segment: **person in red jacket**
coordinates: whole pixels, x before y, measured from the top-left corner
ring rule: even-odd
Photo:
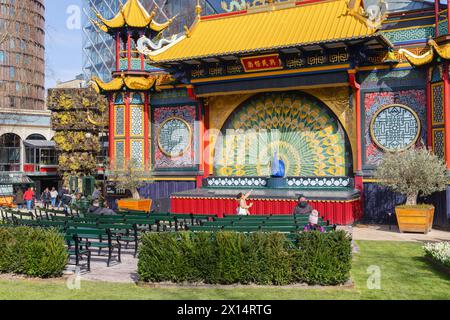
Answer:
[[[24,199],[26,203],[27,209],[29,211],[31,211],[33,202],[34,200],[35,194],[31,187],[29,187],[27,191],[24,194]]]

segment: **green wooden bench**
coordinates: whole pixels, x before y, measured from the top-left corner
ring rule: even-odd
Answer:
[[[195,232],[215,232],[222,231],[223,229],[223,227],[217,226],[190,226],[189,225],[188,230]]]
[[[259,226],[236,226],[230,225],[232,226],[224,226],[224,228],[222,228],[226,231],[243,232],[249,233],[247,232],[256,232],[261,230],[261,227]]]
[[[113,236],[110,230],[105,228],[100,229],[75,227],[69,227],[65,234],[69,235],[73,235],[78,237],[80,241],[79,243],[80,247],[85,247],[88,251],[90,247],[91,248],[95,248],[99,250],[99,256],[102,249],[108,249],[108,255],[107,266],[109,267],[111,261],[113,257],[114,250],[117,249],[118,251],[117,258],[119,263],[121,260],[121,245],[119,236]]]
[[[63,221],[56,221],[42,220],[38,220],[38,223],[40,227],[49,228],[55,228],[61,231],[64,231],[67,227],[67,222]]]
[[[296,226],[263,226],[261,229],[262,231],[267,232],[275,232],[288,233],[297,231],[299,228]]]
[[[121,242],[125,242],[125,248],[127,249],[130,242],[134,243],[134,257],[138,256],[137,255],[138,245],[138,229],[136,225],[128,223],[116,223],[112,224],[104,223],[99,223],[98,227],[103,229],[103,228],[111,230],[111,235],[119,238]]]
[[[15,217],[13,217],[13,224],[17,226],[35,227],[39,227],[39,221],[35,220],[27,219],[22,219]]]
[[[65,238],[66,243],[69,256],[69,260],[70,260],[70,256],[74,256],[75,258],[75,266],[80,266],[80,260],[83,260],[83,256],[87,256],[87,261],[86,265],[87,267],[87,271],[90,272],[91,252],[90,250],[84,250],[80,248],[80,239],[78,235],[76,234],[66,234],[64,238]],[[67,263],[70,264],[70,261]]]

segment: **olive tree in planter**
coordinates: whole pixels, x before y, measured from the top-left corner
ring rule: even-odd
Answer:
[[[126,209],[131,210],[144,211],[149,212],[151,208],[151,200],[147,199],[141,199],[138,189],[144,185],[144,171],[141,169],[135,169],[138,167],[134,161],[129,161],[124,169],[117,169],[114,165],[110,165],[109,168],[108,179],[114,182],[116,188],[119,189],[129,190],[134,198],[130,199],[123,199],[118,202],[119,209]]]
[[[419,232],[428,233],[432,228],[434,213],[434,207],[431,205],[417,205],[418,196],[428,196],[435,192],[446,190],[447,180],[445,162],[424,148],[416,149],[412,148],[405,151],[385,154],[374,175],[380,184],[388,187],[395,192],[398,192],[405,195],[407,199],[405,205],[396,207],[396,214],[399,226],[400,232]]]

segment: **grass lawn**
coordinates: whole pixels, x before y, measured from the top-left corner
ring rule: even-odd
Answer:
[[[80,290],[68,290],[63,280],[0,280],[0,299],[143,299],[279,299],[285,300],[292,299],[298,300],[305,299],[402,299],[450,299],[450,278],[431,267],[423,258],[423,251],[420,243],[373,241],[357,241],[360,252],[355,254],[352,275],[352,279],[355,284],[355,288],[312,289],[298,288],[245,288],[215,289],[169,288],[165,289],[140,287],[135,285],[82,281]],[[367,280],[369,276],[366,269],[370,266],[379,266],[381,273],[381,290],[368,290],[367,285]]]

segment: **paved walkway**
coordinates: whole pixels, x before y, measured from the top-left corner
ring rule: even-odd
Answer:
[[[114,260],[109,268],[107,266],[107,256],[102,256],[98,257],[95,251],[91,261],[91,273],[81,270],[81,280],[94,281],[101,281],[121,283],[134,283],[138,281],[137,268],[137,260],[133,256],[134,249],[131,247],[122,251],[122,262],[118,263]],[[390,231],[388,226],[366,225],[359,225],[355,227],[337,227],[352,233],[354,240],[373,240],[396,241],[417,241],[421,242],[432,241],[450,241],[450,232],[437,230],[434,230],[427,235],[414,233],[400,233],[397,227],[392,226]],[[74,266],[69,266],[66,274],[73,274]],[[354,252],[358,252],[359,248],[355,245]]]
[[[370,240],[393,241],[408,241],[429,242],[450,241],[450,231],[433,230],[427,234],[413,233],[400,233],[400,232],[397,226],[392,226],[391,230],[389,230],[389,226],[379,225],[358,225],[352,228],[345,227],[344,229],[346,229],[353,233],[353,240]]]

